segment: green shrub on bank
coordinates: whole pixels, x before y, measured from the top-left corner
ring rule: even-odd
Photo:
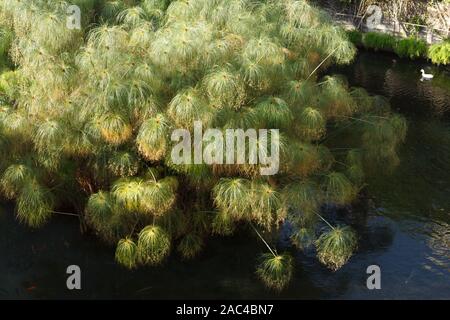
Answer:
[[[442,64],[446,65],[450,63],[450,38],[445,41],[437,44],[432,45],[429,49],[428,52],[428,58],[434,63],[439,65]]]
[[[2,27],[0,27],[0,70],[2,70],[6,68],[11,65],[10,61],[8,57],[8,53],[11,46],[12,38],[12,32],[6,28]]]
[[[367,32],[362,38],[362,42],[364,46],[364,47],[375,50],[376,51],[380,50],[393,51],[397,41],[395,37],[388,34],[379,33],[375,32]]]
[[[425,41],[413,37],[409,37],[411,38],[402,39],[397,42],[394,48],[395,53],[399,56],[403,58],[417,59],[418,58],[427,58],[427,45]]]
[[[445,65],[450,64],[450,38],[440,43],[435,44],[428,47],[426,41],[413,37],[398,40],[392,35],[374,32],[363,33],[357,30],[352,30],[347,32],[347,37],[354,45],[360,47],[362,46],[367,49],[371,49],[375,51],[381,50],[394,52],[400,57],[404,58],[415,59],[421,58],[430,59],[432,63],[440,65],[441,64]]]
[[[347,31],[348,40],[350,41],[356,46],[361,46],[362,44],[363,34],[360,32],[356,30],[351,30]]]

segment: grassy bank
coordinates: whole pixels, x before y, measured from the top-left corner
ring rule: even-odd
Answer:
[[[429,46],[427,44],[424,40],[413,37],[405,38],[400,39],[389,34],[374,32],[363,33],[356,30],[352,30],[347,32],[350,41],[354,43],[358,47],[363,47],[371,50],[392,52],[403,58],[416,59],[427,59],[438,65],[446,65],[450,63],[450,38],[440,43]]]

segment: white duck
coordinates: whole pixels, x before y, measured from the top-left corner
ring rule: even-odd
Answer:
[[[422,79],[429,80],[430,80],[434,78],[434,75],[430,74],[426,74],[424,70],[425,69],[421,69]]]

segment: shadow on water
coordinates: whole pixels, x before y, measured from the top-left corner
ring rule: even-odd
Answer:
[[[336,272],[331,272],[319,264],[312,250],[296,252],[289,248],[296,258],[295,276],[289,288],[278,294],[268,291],[255,277],[256,256],[266,250],[250,231],[244,230],[236,237],[210,239],[202,255],[193,261],[181,261],[175,253],[160,267],[126,271],[114,263],[114,248],[106,246],[92,236],[80,234],[77,220],[70,217],[56,217],[44,228],[32,230],[19,224],[13,217],[13,206],[7,203],[0,214],[0,298],[139,298],[163,299],[168,298],[231,298],[240,299],[263,298],[314,299],[321,298],[362,299],[385,298],[450,298],[450,117],[450,74],[448,70],[399,59],[389,55],[362,52],[351,66],[331,71],[344,74],[351,85],[363,87],[371,93],[387,96],[393,108],[408,117],[409,125],[407,140],[400,153],[401,165],[390,176],[379,172],[369,176],[367,192],[370,199],[368,203],[354,208],[344,216],[340,211],[332,210],[335,220],[341,219],[352,224],[360,235],[358,251],[342,269]],[[66,267],[72,264],[80,265],[82,272],[82,291],[70,291],[66,289]],[[368,290],[366,286],[366,268],[372,264],[380,265],[382,275],[382,290]],[[436,75],[432,82],[420,82],[420,68]],[[287,246],[283,236],[278,246]],[[286,225],[281,236],[290,233]]]
[[[174,253],[164,265],[154,268],[147,268],[131,271],[124,270],[114,262],[114,248],[103,245],[96,239],[80,234],[77,223],[66,217],[56,217],[44,229],[32,230],[18,224],[10,213],[3,212],[0,216],[0,230],[3,239],[0,243],[0,297],[5,298],[149,298],[157,299],[172,298],[248,298],[260,298],[285,297],[306,298],[311,295],[320,296],[321,292],[312,285],[307,277],[302,277],[300,268],[290,291],[275,296],[262,285],[256,278],[254,271],[256,253],[265,251],[255,237],[242,234],[237,237],[211,239],[201,257],[189,262],[181,261]],[[82,271],[82,290],[77,292],[66,290],[66,267],[72,264],[78,264]],[[12,211],[12,206],[6,206],[4,211]],[[299,288],[310,288],[306,292]]]

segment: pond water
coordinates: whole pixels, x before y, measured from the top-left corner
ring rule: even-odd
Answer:
[[[410,123],[407,140],[400,153],[401,164],[390,176],[381,172],[370,177],[368,183],[369,205],[353,210],[352,215],[358,217],[359,250],[342,269],[334,273],[321,266],[310,252],[296,254],[295,276],[289,287],[279,294],[267,290],[254,275],[257,254],[265,251],[263,245],[249,231],[234,237],[210,239],[202,255],[193,261],[180,261],[174,253],[163,266],[127,271],[114,263],[114,248],[103,244],[91,236],[80,234],[77,218],[57,216],[46,226],[37,230],[31,230],[15,221],[12,204],[4,204],[0,212],[0,298],[40,299],[45,298],[147,298],[160,299],[171,298],[190,299],[201,298],[256,299],[260,298],[323,299],[450,299],[450,73],[448,69],[431,66],[423,62],[404,61],[389,55],[362,52],[351,66],[331,71],[346,75],[351,85],[365,87],[371,94],[380,94],[389,98],[394,109],[405,115]],[[66,267],[73,264],[80,265],[82,273],[82,291],[66,290]],[[368,290],[366,286],[366,267],[374,264],[381,267],[381,290]],[[437,76],[430,82],[421,82],[419,70],[423,67]]]

